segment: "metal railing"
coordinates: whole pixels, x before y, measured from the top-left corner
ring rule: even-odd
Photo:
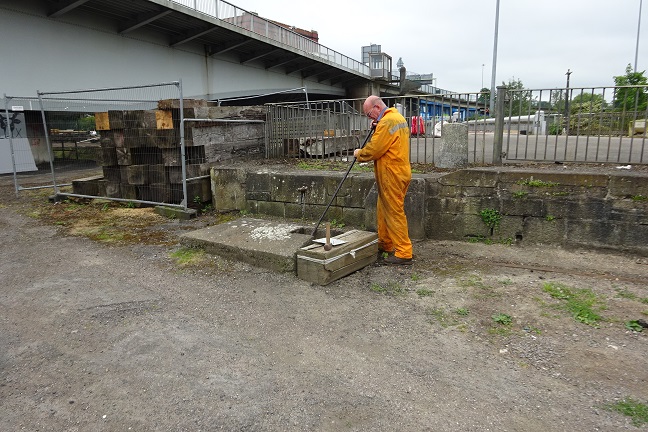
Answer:
[[[572,88],[566,89],[512,90],[502,87],[498,88],[498,113],[489,113],[490,93],[447,93],[383,98],[387,105],[396,107],[406,118],[410,126],[410,159],[412,163],[435,164],[442,149],[443,128],[450,123],[461,123],[468,126],[467,163],[477,165],[524,162],[558,162],[648,164],[647,134],[648,110],[648,85],[617,87]],[[311,157],[348,158],[369,129],[369,121],[362,113],[363,99],[338,100],[277,104],[268,104],[267,142],[266,157]]]
[[[320,44],[296,32],[271,21],[258,16],[223,0],[171,0],[175,3],[194,10],[199,13],[214,18],[272,40],[276,42],[299,50],[308,55],[315,57],[320,61],[331,63],[338,66],[370,77],[370,70],[368,66],[360,62]]]

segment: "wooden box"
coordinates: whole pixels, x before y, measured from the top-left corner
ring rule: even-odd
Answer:
[[[378,237],[376,233],[357,230],[352,230],[331,238],[346,242],[333,246],[331,250],[325,252],[323,244],[316,243],[300,248],[297,252],[297,276],[301,279],[321,285],[326,285],[332,282],[361,269],[377,260],[378,248]]]

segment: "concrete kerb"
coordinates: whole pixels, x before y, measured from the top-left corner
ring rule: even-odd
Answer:
[[[155,206],[155,213],[168,218],[182,220],[187,220],[195,218],[197,215],[197,211],[194,209],[186,209],[177,208],[162,206]]]

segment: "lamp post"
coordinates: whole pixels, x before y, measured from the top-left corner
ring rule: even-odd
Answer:
[[[638,24],[637,33],[636,46],[635,55],[634,68],[634,72],[637,73],[638,52],[639,50],[640,30],[641,20],[642,6],[643,0],[640,0],[639,9]]]
[[[480,92],[484,87],[484,70],[485,64],[482,64],[481,85]]]
[[[499,10],[500,0],[496,0],[496,13],[494,35],[493,62],[492,67],[491,85],[490,98],[489,110],[492,116],[494,113],[495,84],[496,76],[497,48],[498,36]]]

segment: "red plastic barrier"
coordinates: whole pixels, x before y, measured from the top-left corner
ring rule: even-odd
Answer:
[[[421,135],[425,135],[425,126],[423,117],[419,116],[413,116],[411,120],[411,135],[416,136]]]

